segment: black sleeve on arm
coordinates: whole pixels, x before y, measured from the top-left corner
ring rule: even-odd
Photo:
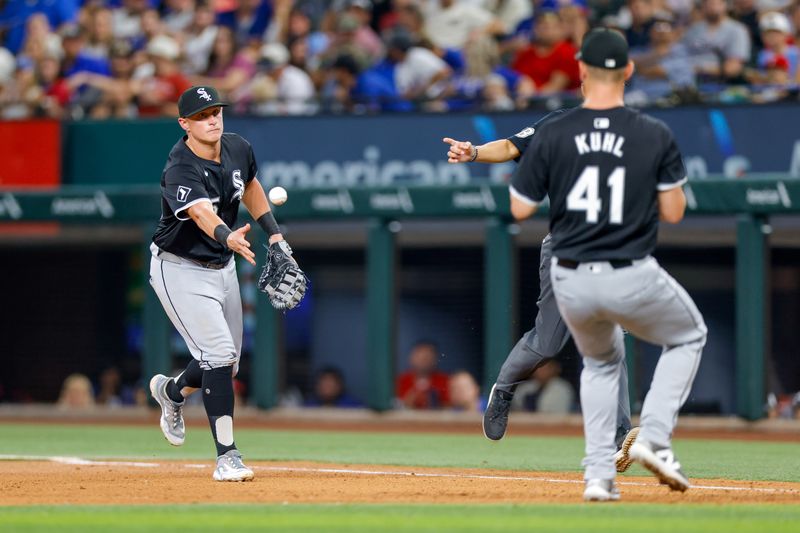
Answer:
[[[520,161],[524,153],[526,152],[537,129],[550,120],[559,116],[566,110],[563,109],[559,109],[548,114],[536,122],[531,126],[527,127],[516,134],[507,138],[518,150],[521,155],[515,159],[516,163]]]
[[[189,220],[187,209],[200,202],[205,201],[211,202],[199,170],[191,165],[182,164],[173,166],[166,170],[164,177],[165,185],[164,196],[167,203],[172,210],[176,218],[180,220]]]
[[[664,125],[664,134],[663,141],[665,146],[660,164],[658,169],[657,182],[657,187],[658,191],[666,191],[683,185],[687,180],[687,175],[681,154],[670,130]]]
[[[512,177],[509,189],[512,195],[523,202],[532,205],[537,205],[542,202],[547,195],[548,187],[547,156],[545,140],[546,136],[536,135],[523,155],[521,161]]]
[[[260,217],[256,221],[265,233],[270,237],[281,232],[277,222],[274,217],[274,216],[270,210]]]

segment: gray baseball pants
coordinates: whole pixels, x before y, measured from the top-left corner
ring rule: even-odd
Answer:
[[[559,312],[552,286],[550,273],[551,269],[552,251],[551,235],[547,234],[541,245],[539,274],[540,278],[540,294],[537,303],[539,310],[535,320],[534,328],[524,334],[512,349],[501,368],[496,383],[497,389],[513,393],[517,385],[529,379],[533,371],[546,360],[555,357],[563,348],[569,338],[570,333]],[[631,428],[631,416],[629,395],[627,366],[623,360],[619,374],[619,385],[617,390],[618,424],[625,432]]]
[[[558,307],[584,360],[580,394],[583,414],[586,448],[584,463],[586,479],[613,479],[616,474],[613,456],[615,451],[616,401],[624,360],[623,328],[644,341],[664,347],[642,408],[639,438],[660,446],[669,446],[679,410],[687,398],[698,368],[707,332],[703,318],[688,293],[650,256],[624,268],[614,268],[607,262],[581,263],[575,270],[559,266],[556,259],[552,260],[551,276]]]
[[[243,329],[241,295],[233,257],[224,268],[217,270],[205,268],[191,261],[161,250],[153,243],[150,248],[152,255],[150,269],[150,282],[172,323],[184,339],[192,355],[204,370],[228,366],[233,366],[236,375],[241,352]]]

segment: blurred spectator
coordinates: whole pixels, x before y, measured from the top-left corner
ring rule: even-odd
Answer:
[[[631,16],[631,25],[625,31],[625,35],[632,52],[636,52],[639,49],[647,48],[650,44],[651,30],[654,23],[654,17],[655,11],[654,0],[629,0],[628,4]]]
[[[684,44],[679,41],[678,31],[675,27],[673,17],[665,13],[656,16],[651,27],[651,36],[650,45],[631,56],[636,65],[635,75],[632,82],[632,91],[642,92],[649,98],[661,98],[674,93],[680,94],[684,91],[694,90],[695,82],[695,76],[688,50]]]
[[[519,385],[512,401],[512,408],[519,410],[533,411],[552,414],[566,414],[570,413],[575,402],[575,393],[572,387],[567,381],[560,377],[561,371],[560,363],[553,359],[549,359],[537,368],[532,375],[532,379]]]
[[[140,116],[169,116],[174,117],[178,115],[177,102],[180,95],[193,84],[182,74],[177,61],[180,53],[180,48],[175,40],[165,35],[161,35],[152,39],[148,45],[147,51],[152,68],[152,75],[144,75],[141,79],[137,79],[134,86],[137,97]]]
[[[93,76],[109,77],[110,73],[110,64],[108,58],[91,57],[85,53],[85,33],[76,25],[69,25],[62,28],[61,35],[64,54],[61,64],[60,76],[68,82],[71,96],[69,110],[70,118],[79,119],[89,114],[102,97],[102,91],[95,85],[87,83],[86,78]]]
[[[516,29],[521,22],[529,18],[533,15],[533,2],[526,0],[484,0],[483,5],[496,19],[500,24],[501,33],[505,35],[511,35]]]
[[[50,30],[51,28],[46,16],[40,13],[31,16],[27,22],[27,30],[25,40],[22,46],[19,56],[35,61],[37,61],[45,56],[50,56],[60,60],[63,55],[62,42],[60,36]]]
[[[334,367],[325,367],[317,374],[312,395],[305,403],[306,407],[356,408],[362,406],[361,402],[347,393],[345,383],[344,376],[338,368]]]
[[[37,61],[35,70],[36,82],[41,91],[34,115],[55,118],[61,118],[71,98],[71,90],[66,80],[60,76],[60,66],[59,59],[48,54]]]
[[[217,23],[232,30],[236,43],[240,46],[250,45],[255,42],[260,43],[272,16],[272,6],[267,0],[238,0],[236,10],[219,13],[217,19]]]
[[[246,85],[252,78],[256,71],[257,54],[249,47],[238,50],[231,29],[223,26],[218,28],[209,60],[208,68],[203,76],[197,76],[192,80],[194,85],[212,85],[229,100],[237,101],[240,95],[236,90]]]
[[[768,396],[767,405],[767,414],[768,418],[800,419],[800,392],[793,394],[783,394],[777,395],[771,392]]]
[[[482,39],[466,51],[466,73],[457,80],[458,92],[468,98],[481,97],[484,109],[497,111],[510,110],[516,107],[525,108],[528,100],[535,94],[536,90],[532,80],[528,77],[520,74],[502,64],[499,47],[496,41],[492,39]]]
[[[112,13],[110,9],[100,6],[94,6],[88,10],[88,34],[87,43],[84,49],[84,53],[88,56],[103,60],[108,59],[110,47],[114,39],[112,17]]]
[[[590,29],[590,24],[588,18],[588,8],[586,0],[562,0],[558,2],[558,14],[562,22],[567,40],[571,42],[578,50],[581,45],[583,37]]]
[[[765,82],[767,69],[771,67],[784,70],[787,74],[787,80],[796,80],[798,73],[798,63],[800,52],[795,44],[790,44],[789,41],[792,37],[792,29],[791,24],[787,16],[778,12],[769,12],[762,16],[759,23],[764,48],[758,53],[757,65],[762,75],[756,82]]]
[[[410,38],[407,34],[400,32],[392,36],[389,42],[387,55],[390,62],[394,64],[394,76],[397,92],[403,98],[410,100],[434,100],[443,96],[447,88],[447,82],[452,76],[452,70],[444,60],[429,50],[418,46],[414,46]]]
[[[519,52],[512,63],[512,68],[516,71],[527,76],[533,80],[539,95],[547,95],[565,91],[577,89],[580,85],[578,74],[578,65],[575,56],[577,49],[567,40],[562,23],[558,15],[552,12],[544,12],[537,17],[534,32],[534,39],[531,44]]]
[[[165,0],[164,5],[164,10],[163,23],[167,31],[175,37],[182,33],[188,31],[190,26],[194,23],[196,10],[199,7],[194,0]]]
[[[77,22],[78,8],[79,4],[78,0],[15,0],[3,2],[3,7],[0,13],[0,26],[5,34],[4,46],[15,55],[19,52],[26,39],[26,32],[28,28],[27,21],[38,12],[45,15],[49,23],[50,28],[58,29],[64,24]]]
[[[121,5],[113,10],[112,17],[113,31],[115,38],[133,40],[141,34],[141,16],[148,7],[148,0],[122,0]]]
[[[421,42],[427,40],[425,32],[425,19],[421,8],[417,5],[413,3],[408,3],[397,8],[395,20],[391,28],[393,31],[404,31],[416,42]]]
[[[502,34],[504,30],[502,23],[498,20],[488,11],[477,4],[460,0],[432,0],[428,5],[428,10],[425,14],[425,32],[432,43],[437,47],[457,49],[465,47],[469,42],[482,34]]]
[[[517,106],[510,92],[506,78],[498,74],[492,74],[487,77],[484,85],[481,91],[481,97],[483,109],[490,111],[510,111],[518,107],[524,108],[524,105]]]
[[[62,74],[66,77],[79,72],[89,72],[106,76],[110,75],[110,66],[107,58],[93,57],[87,54],[85,49],[86,43],[86,36],[82,29],[76,25],[67,25],[60,32],[64,54],[62,62]]]
[[[259,72],[250,83],[247,89],[245,98],[249,98],[251,110],[258,114],[307,114],[314,113],[317,108],[314,85],[306,72],[289,63],[289,52],[284,45],[277,43],[270,43],[263,46],[261,50],[261,59],[258,64]]]
[[[732,0],[731,17],[742,24],[747,28],[752,44],[752,59],[755,59],[755,55],[763,47],[763,43],[761,39],[761,31],[759,27],[759,13],[756,4],[756,0]]]
[[[208,69],[209,60],[219,28],[214,24],[215,14],[207,3],[199,3],[196,8],[191,23],[182,35],[183,41],[183,64],[184,72],[190,75],[203,73]]]
[[[450,376],[448,384],[450,400],[450,407],[456,410],[467,412],[475,412],[482,413],[485,409],[486,405],[480,396],[480,388],[472,375],[469,372],[461,370],[456,372]]]
[[[439,355],[438,347],[433,342],[423,341],[414,345],[409,356],[409,369],[398,377],[396,383],[396,395],[402,405],[407,408],[418,409],[431,409],[448,407],[450,405],[448,375],[437,370],[437,363]]]
[[[340,24],[346,19],[351,27],[347,30],[353,34],[347,36],[348,40],[361,49],[365,51],[373,64],[382,58],[385,53],[383,43],[381,39],[370,26],[372,10],[372,4],[370,0],[348,0],[347,10],[339,17]]]
[[[134,70],[133,49],[129,42],[124,40],[118,40],[111,45],[110,54],[111,77],[84,72],[73,75],[66,81],[69,88],[85,85],[93,87],[102,92],[100,99],[91,110],[90,116],[95,119],[112,118],[132,118],[138,116],[138,110],[133,101],[135,85],[132,79]]]
[[[684,41],[692,54],[696,72],[702,81],[731,82],[741,82],[745,63],[750,59],[751,45],[749,33],[742,24],[728,17],[725,0],[702,0],[701,9],[702,18],[690,26],[684,37]]]
[[[95,403],[92,386],[90,380],[85,375],[76,373],[68,376],[63,383],[59,398],[57,404],[59,409],[66,410],[80,410],[94,407]]]
[[[98,389],[96,396],[96,403],[100,405],[117,406],[123,404],[120,397],[121,387],[121,375],[118,367],[109,367],[102,371],[99,378]]]
[[[329,64],[338,56],[346,54],[354,57],[362,68],[367,68],[377,62],[383,55],[383,47],[379,39],[377,42],[373,41],[373,37],[377,38],[371,30],[363,25],[357,18],[346,13],[337,18],[334,34],[323,56],[323,61]]]

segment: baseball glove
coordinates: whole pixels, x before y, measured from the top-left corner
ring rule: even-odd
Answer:
[[[293,309],[302,301],[307,287],[307,279],[303,271],[298,267],[297,263],[292,257],[292,250],[286,241],[279,241],[270,245],[267,249],[267,260],[259,277],[257,285],[259,290],[267,294],[273,307],[280,310]]]

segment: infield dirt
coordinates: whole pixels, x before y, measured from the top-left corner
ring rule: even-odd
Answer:
[[[256,471],[256,480],[246,483],[218,483],[211,479],[212,463],[155,461],[151,462],[78,461],[60,459],[53,461],[0,461],[0,477],[3,481],[0,493],[0,505],[101,504],[273,503],[575,503],[581,501],[583,486],[579,473],[512,471],[329,464],[301,462],[259,462],[247,463]],[[718,479],[691,479],[694,487],[685,493],[671,492],[651,477],[619,477],[624,502],[737,504],[768,503],[800,503],[800,483],[762,482],[747,482]]]

